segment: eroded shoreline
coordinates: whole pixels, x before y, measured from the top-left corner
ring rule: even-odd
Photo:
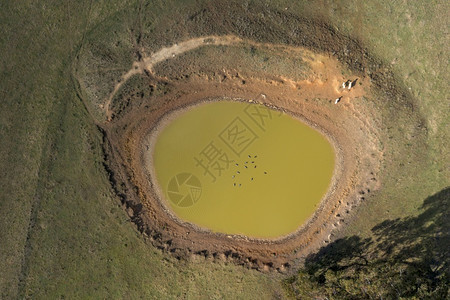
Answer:
[[[369,137],[375,134],[365,121],[360,119],[360,114],[355,114],[349,102],[336,106],[329,101],[311,100],[304,98],[297,90],[283,84],[263,83],[256,78],[248,78],[244,88],[238,80],[218,85],[213,82],[197,81],[178,84],[175,91],[160,98],[160,102],[149,111],[137,109],[115,123],[110,131],[112,147],[118,151],[115,162],[127,168],[116,166],[114,170],[121,170],[121,177],[126,184],[131,205],[139,205],[139,209],[133,210],[130,214],[146,237],[159,248],[172,252],[176,257],[189,259],[198,255],[226,261],[230,260],[260,270],[284,270],[309,253],[330,241],[332,232],[344,224],[346,215],[362,200],[357,193],[359,188],[366,186],[373,190],[377,188],[369,181],[378,171],[380,160],[372,155],[376,140]],[[224,98],[235,99],[253,99],[260,94],[261,89],[265,90],[266,97],[258,99],[260,103],[286,111],[324,133],[340,158],[335,161],[340,164],[335,168],[334,182],[315,214],[306,224],[290,235],[275,240],[253,239],[243,236],[234,236],[206,231],[179,220],[173,216],[158,196],[157,187],[151,180],[151,174],[141,166],[146,163],[145,154],[148,145],[148,135],[163,118],[174,111],[195,105],[205,100],[219,100]],[[362,166],[363,160],[369,163]],[[178,89],[184,93],[177,93]]]

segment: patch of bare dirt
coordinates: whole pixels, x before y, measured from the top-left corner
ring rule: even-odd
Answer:
[[[333,231],[344,225],[353,208],[366,199],[366,195],[379,187],[378,173],[382,157],[375,120],[377,115],[369,106],[362,112],[363,101],[369,101],[367,95],[372,87],[370,78],[361,73],[344,77],[341,70],[347,69],[335,58],[324,53],[316,53],[300,47],[292,47],[292,51],[305,54],[305,60],[309,63],[311,71],[307,80],[298,81],[274,76],[269,80],[253,73],[244,77],[233,70],[221,70],[227,79],[220,81],[199,74],[182,80],[165,79],[170,86],[170,91],[131,107],[121,118],[114,119],[104,125],[107,159],[112,177],[118,193],[129,208],[128,213],[145,236],[157,247],[168,251],[180,258],[189,258],[193,255],[200,255],[210,259],[230,261],[264,271],[275,270],[284,271],[300,258],[332,240]],[[152,142],[152,136],[167,116],[175,111],[206,101],[219,101],[225,97],[242,101],[258,102],[287,112],[301,119],[324,134],[336,148],[336,166],[332,184],[320,207],[308,222],[291,235],[272,240],[252,239],[248,237],[214,233],[178,219],[167,209],[153,180],[152,170],[145,167],[152,164],[148,155]],[[357,80],[357,84],[352,89],[342,88],[342,83],[348,79]],[[174,49],[167,48],[161,56],[167,59]],[[149,84],[158,84],[158,78],[149,77]],[[341,101],[335,105],[335,99],[342,96]],[[354,103],[361,103],[357,110]],[[205,41],[203,37],[196,41]]]

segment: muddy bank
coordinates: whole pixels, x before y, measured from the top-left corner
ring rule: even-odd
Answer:
[[[376,136],[370,127],[353,112],[350,102],[337,106],[329,100],[312,100],[303,98],[299,90],[283,84],[262,83],[257,79],[246,78],[245,88],[239,84],[239,80],[218,85],[214,82],[202,81],[180,83],[176,85],[177,89],[159,99],[160,105],[150,110],[135,109],[116,123],[111,123],[106,131],[111,145],[109,149],[111,169],[117,170],[116,178],[120,176],[128,204],[132,209],[130,213],[142,232],[159,248],[168,250],[181,258],[196,254],[234,261],[258,269],[283,269],[295,259],[322,245],[328,240],[331,230],[343,224],[343,217],[362,199],[355,193],[358,186],[374,190],[378,184],[369,180],[378,172],[379,158],[376,147]],[[207,100],[222,99],[224,94],[231,98],[253,100],[261,90],[265,91],[265,97],[259,97],[258,102],[285,110],[325,133],[334,144],[338,157],[334,177],[334,182],[313,218],[293,234],[276,240],[249,239],[243,236],[233,236],[205,231],[175,218],[161,202],[151,177],[152,172],[143,166],[148,165],[145,156],[150,146],[148,137],[150,132],[158,126],[160,120],[173,111]],[[370,162],[364,167],[359,162]],[[183,91],[182,95],[176,91]]]
[[[112,183],[122,200],[132,220],[147,239],[157,247],[181,259],[194,259],[199,256],[208,259],[233,262],[261,270],[273,270],[284,271],[308,254],[333,239],[333,232],[343,226],[359,203],[366,200],[368,195],[380,187],[379,175],[384,156],[381,140],[383,131],[380,114],[373,102],[391,100],[393,109],[413,105],[409,95],[398,86],[392,73],[355,41],[339,34],[326,24],[309,20],[287,19],[294,24],[304,24],[300,28],[313,28],[314,36],[309,33],[283,42],[296,55],[307,53],[305,60],[309,65],[309,73],[305,73],[306,79],[296,80],[271,74],[270,79],[264,72],[254,73],[213,64],[210,70],[200,70],[186,62],[170,58],[162,63],[166,68],[170,63],[177,63],[177,77],[163,76],[157,65],[143,76],[151,88],[151,96],[133,101],[127,100],[126,108],[117,113],[111,121],[104,124],[106,160]],[[143,167],[146,163],[145,153],[150,147],[148,136],[165,116],[175,111],[200,102],[222,99],[223,97],[257,102],[286,111],[300,118],[326,135],[332,142],[338,155],[333,184],[314,216],[293,234],[276,240],[250,239],[244,236],[234,236],[206,231],[177,219],[162,204],[152,180],[151,172]],[[253,40],[246,41],[256,47],[263,45],[270,48],[270,35]],[[350,91],[341,89],[342,81],[358,79],[358,84]],[[334,104],[335,98],[344,96],[338,105]]]

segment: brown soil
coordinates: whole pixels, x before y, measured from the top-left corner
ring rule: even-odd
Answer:
[[[253,73],[244,77],[234,70],[221,70],[219,78],[200,75],[178,80],[167,78],[158,78],[158,74],[150,73],[149,81],[155,85],[162,80],[171,87],[169,92],[131,107],[120,118],[116,118],[104,125],[108,165],[114,185],[128,207],[128,212],[143,234],[159,248],[167,250],[179,258],[188,258],[199,255],[212,259],[231,261],[261,270],[274,270],[283,271],[303,257],[331,240],[333,231],[345,223],[353,208],[366,198],[362,195],[379,188],[377,176],[382,158],[377,129],[377,114],[368,103],[370,98],[371,80],[363,74],[342,77],[342,72],[349,74],[348,70],[332,56],[310,52],[306,49],[291,47],[291,51],[304,54],[311,68],[309,79],[297,82],[286,78],[267,79]],[[144,167],[148,164],[148,151],[151,146],[149,135],[158,128],[159,122],[172,112],[200,102],[220,100],[224,97],[261,103],[290,113],[300,118],[326,135],[335,147],[337,159],[333,184],[317,211],[307,224],[291,235],[274,240],[251,239],[247,237],[213,233],[177,219],[165,207],[152,180],[152,172]],[[343,90],[340,86],[347,78],[358,79],[358,83],[352,90]],[[334,99],[343,95],[341,102],[335,106]]]

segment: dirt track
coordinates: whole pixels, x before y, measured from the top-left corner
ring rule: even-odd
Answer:
[[[146,72],[153,73],[153,66],[162,61],[175,57],[175,56],[202,46],[209,45],[227,45],[242,41],[238,37],[232,36],[207,36],[205,37],[195,38],[175,44],[170,47],[163,48],[149,56],[144,56],[142,60],[134,62],[131,69],[121,77],[120,81],[114,87],[113,91],[105,102],[104,107],[105,113],[109,121],[111,120],[112,114],[110,107],[111,102],[114,96],[126,81],[130,79],[134,75]]]
[[[331,240],[333,231],[343,225],[355,206],[365,198],[363,194],[374,190],[380,185],[377,176],[382,157],[379,145],[376,121],[377,115],[361,96],[367,95],[371,88],[370,80],[363,75],[351,75],[352,80],[358,78],[359,84],[349,91],[339,87],[346,78],[342,76],[343,67],[335,58],[322,54],[314,53],[302,48],[292,49],[297,55],[302,52],[311,69],[309,79],[298,81],[283,78],[268,80],[255,73],[244,77],[231,71],[223,70],[224,80],[219,82],[204,76],[191,77],[184,80],[173,80],[166,78],[172,88],[169,93],[152,99],[152,105],[144,104],[131,108],[120,118],[107,123],[105,129],[110,143],[108,149],[110,167],[115,174],[115,179],[122,183],[119,191],[128,207],[128,212],[143,233],[158,247],[172,252],[175,256],[188,258],[200,255],[210,259],[228,260],[261,270],[284,270],[297,260]],[[169,113],[203,101],[216,101],[224,97],[248,101],[255,101],[286,111],[303,120],[326,135],[335,147],[337,160],[333,183],[314,216],[301,228],[291,235],[275,240],[263,240],[213,233],[177,219],[166,209],[152,180],[152,171],[144,167],[152,164],[148,153],[152,143],[151,135],[158,127],[159,123]],[[187,43],[185,48],[167,48],[151,59],[144,60],[147,70],[161,60],[173,57],[174,49],[192,49],[206,38],[198,38],[196,43]],[[334,98],[344,96],[339,105],[334,105]]]

